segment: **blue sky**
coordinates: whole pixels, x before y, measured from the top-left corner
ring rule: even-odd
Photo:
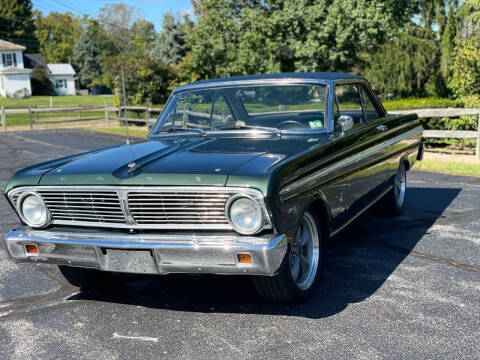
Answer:
[[[45,15],[52,11],[65,12],[69,11],[79,15],[87,14],[93,17],[97,17],[99,10],[109,3],[122,2],[141,10],[145,19],[151,21],[155,26],[158,31],[160,29],[162,16],[167,11],[172,10],[175,12],[191,12],[192,8],[190,0],[125,0],[121,1],[109,0],[33,0],[33,8],[42,11]]]

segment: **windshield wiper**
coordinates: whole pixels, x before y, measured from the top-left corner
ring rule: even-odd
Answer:
[[[167,133],[180,131],[191,132],[196,132],[202,135],[202,136],[206,136],[206,134],[204,130],[200,128],[188,128],[176,127],[172,127],[170,128],[161,130],[156,133]]]
[[[222,130],[231,130],[240,129],[238,130],[244,129],[263,130],[274,134],[278,136],[282,136],[282,131],[276,128],[270,127],[257,126],[253,126],[242,124],[236,124],[232,126],[222,127],[217,127],[217,129]]]

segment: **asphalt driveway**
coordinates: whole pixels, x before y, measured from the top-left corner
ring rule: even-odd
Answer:
[[[55,266],[14,263],[8,259],[4,246],[0,246],[0,359],[218,359],[403,359],[479,359],[480,348],[480,179],[411,171],[408,177],[407,206],[403,216],[393,219],[376,218],[370,212],[362,216],[327,249],[324,281],[312,299],[301,306],[273,305],[260,301],[247,277],[187,276],[132,277],[128,283],[110,290],[81,293],[63,280]],[[79,131],[35,131],[0,133],[0,185],[2,189],[14,171],[31,164],[121,142],[122,138]],[[3,241],[4,234],[18,223],[5,199],[0,199],[0,235]]]

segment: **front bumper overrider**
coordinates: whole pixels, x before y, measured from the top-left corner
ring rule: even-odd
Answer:
[[[72,232],[45,230],[34,230],[26,227],[10,231],[5,238],[8,251],[13,260],[17,262],[25,262],[48,263],[120,272],[152,274],[185,273],[273,275],[279,270],[287,250],[287,235],[269,236],[242,236],[235,234],[220,235],[176,234],[132,234],[109,232]],[[240,263],[237,254],[250,254],[252,263]],[[25,245],[36,245],[38,253],[28,253]]]

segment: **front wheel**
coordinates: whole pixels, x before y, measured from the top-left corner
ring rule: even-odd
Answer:
[[[254,277],[254,284],[260,296],[268,301],[284,303],[300,303],[306,300],[313,292],[319,280],[322,264],[323,253],[322,248],[321,233],[319,223],[315,215],[312,211],[306,211],[303,216],[300,224],[298,227],[294,241],[290,244],[287,254],[282,264],[278,273],[274,276],[269,277],[265,276],[258,276]]]

